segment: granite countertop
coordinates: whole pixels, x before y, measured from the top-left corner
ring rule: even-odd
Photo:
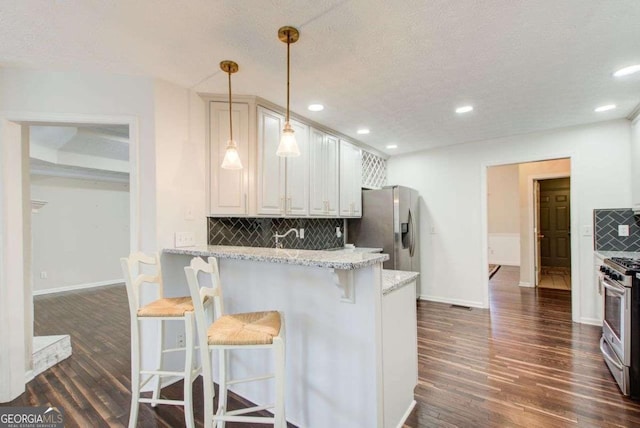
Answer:
[[[640,252],[618,251],[594,251],[595,255],[601,258],[621,257],[636,258],[640,258]]]
[[[382,269],[382,288],[383,296],[410,283],[414,280],[419,276],[419,272],[415,272],[392,270]]]
[[[164,253],[206,257],[211,256],[230,259],[258,261],[274,263],[352,270],[362,268],[389,260],[388,254],[376,254],[350,251],[350,249],[333,251],[311,250],[283,249],[256,247],[222,246],[194,246],[196,247],[172,248],[164,248]]]

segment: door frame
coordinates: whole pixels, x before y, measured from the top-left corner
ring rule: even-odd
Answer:
[[[549,155],[526,155],[492,161],[482,162],[480,166],[480,181],[479,186],[481,202],[480,225],[482,231],[481,238],[480,258],[479,277],[484,278],[483,285],[483,307],[489,308],[489,288],[488,257],[488,175],[487,171],[489,167],[562,159],[570,159],[570,177],[576,177],[575,172],[577,155],[573,150]],[[571,233],[571,278],[572,284],[579,284],[579,273],[580,247],[577,233]],[[571,186],[570,194],[571,200],[571,209],[570,218],[572,231],[578,230],[578,210],[580,198],[576,191],[575,179]],[[580,311],[580,299],[581,291],[579,286],[572,287],[571,294],[572,322],[582,322]]]
[[[141,245],[139,213],[140,209],[139,150],[139,124],[137,116],[38,113],[30,112],[0,112],[0,217],[0,344],[0,403],[10,401],[24,392],[26,383],[32,379],[33,303],[33,289],[27,269],[31,269],[30,226],[31,202],[24,197],[29,194],[28,187],[30,182],[28,169],[29,149],[29,126],[49,123],[71,126],[75,124],[108,124],[129,126],[130,202],[130,251],[137,251]]]
[[[538,243],[535,221],[536,214],[539,210],[538,202],[535,198],[534,186],[540,181],[559,178],[569,178],[571,181],[571,173],[544,173],[540,174],[535,174],[527,177],[528,201],[528,209],[533,213],[529,217],[528,229],[532,234],[532,238],[529,247],[530,272],[532,272],[533,276],[530,287],[537,287],[539,282],[539,275],[536,266],[540,249]],[[573,194],[572,190],[573,186],[570,181],[570,211],[571,224],[573,217]],[[573,261],[573,241],[570,239],[571,260]],[[521,283],[520,286],[528,286]],[[571,265],[571,272],[574,272]]]

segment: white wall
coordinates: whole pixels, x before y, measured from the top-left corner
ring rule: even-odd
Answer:
[[[518,164],[490,167],[487,171],[488,230],[488,257],[489,263],[494,264],[516,266],[520,266],[520,238],[519,209]]]
[[[33,266],[34,279],[33,288],[34,294],[55,291],[59,289],[122,282],[122,273],[118,259],[129,254],[129,184],[53,177],[31,176],[31,198],[48,202],[40,211],[32,215]],[[40,272],[46,272],[47,279],[40,278]]]
[[[486,172],[487,166],[571,157],[572,200],[576,209],[572,213],[572,229],[577,231],[592,224],[593,208],[630,207],[630,163],[625,161],[630,155],[630,123],[626,119],[608,122],[440,148],[392,158],[388,160],[388,182],[417,188],[426,202],[421,209],[421,264],[422,268],[421,287],[424,298],[488,308],[487,262]],[[597,292],[592,273],[593,257],[593,237],[575,233],[572,237],[572,247],[577,255],[572,259],[573,284],[577,284],[572,293],[574,298],[573,315],[575,321],[597,322]]]
[[[156,81],[154,87],[155,95],[156,143],[157,173],[156,178],[157,204],[157,240],[159,248],[174,246],[174,232],[193,232],[196,245],[206,245],[207,239],[206,181],[208,176],[206,169],[205,136],[205,103],[198,95],[188,90],[164,81]]]

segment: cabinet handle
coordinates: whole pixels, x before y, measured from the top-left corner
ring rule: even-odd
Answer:
[[[291,214],[290,213],[291,211],[292,199],[290,196],[288,199],[287,197],[287,202],[288,208],[286,208],[287,213]]]
[[[286,201],[285,197],[281,197],[280,200],[280,210],[281,214],[285,214],[286,212]]]
[[[245,213],[246,214],[248,214],[248,200],[247,193],[245,193],[244,196]]]

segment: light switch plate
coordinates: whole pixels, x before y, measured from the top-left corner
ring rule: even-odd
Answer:
[[[618,236],[623,237],[628,237],[629,235],[629,225],[618,225]]]
[[[191,232],[176,232],[175,235],[175,248],[194,246],[195,242],[194,234]]]

